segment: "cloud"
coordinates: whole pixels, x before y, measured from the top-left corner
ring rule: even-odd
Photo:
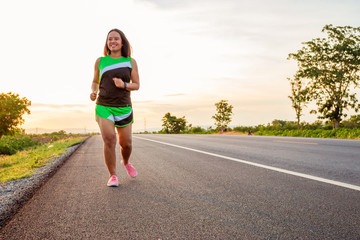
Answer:
[[[37,106],[30,108],[32,114],[24,116],[25,122],[23,127],[27,129],[32,128],[37,128],[58,129],[58,130],[70,128],[81,128],[96,129],[97,125],[95,120],[94,105],[83,105],[79,104],[69,105],[42,104],[37,104]]]
[[[154,102],[151,100],[145,100],[143,101],[132,101],[133,104],[146,104]]]
[[[57,109],[62,109],[67,108],[65,109],[74,108],[80,108],[87,107],[90,105],[82,104],[55,104],[37,103],[32,103],[31,106],[33,108],[44,108]]]
[[[136,0],[135,2],[143,3],[147,3],[152,5],[160,9],[168,10],[171,9],[177,9],[188,6],[191,1],[189,0]]]
[[[168,94],[163,96],[168,97],[180,96],[184,96],[187,94],[181,93],[177,93],[175,94]]]
[[[307,0],[299,1],[277,0],[270,1],[266,0],[247,1],[243,0],[138,0],[122,1],[110,0],[107,5],[96,1],[64,1],[55,5],[44,0],[33,2],[20,0],[22,8],[16,8],[19,2],[7,1],[4,7],[9,10],[0,16],[0,20],[12,19],[11,23],[5,25],[0,51],[5,56],[1,64],[6,70],[2,78],[7,80],[2,85],[3,91],[15,91],[32,101],[31,112],[26,123],[39,127],[52,124],[57,127],[65,123],[74,127],[77,123],[80,127],[96,124],[94,120],[94,103],[89,101],[89,94],[95,58],[100,57],[107,31],[116,26],[124,31],[134,47],[134,56],[138,62],[141,82],[140,91],[132,93],[135,116],[135,128],[142,128],[146,117],[147,126],[161,126],[161,119],[167,111],[179,117],[184,116],[192,123],[211,124],[211,117],[214,113],[214,103],[222,99],[228,99],[234,106],[237,113],[235,117],[239,123],[257,123],[293,115],[289,99],[289,84],[286,78],[294,75],[296,63],[286,60],[288,54],[301,48],[301,43],[321,36],[321,29],[326,24],[360,26],[360,2],[353,0]],[[13,39],[21,25],[29,44],[33,47],[27,49],[21,61],[29,63],[23,66],[22,72],[26,72],[26,78],[12,76],[17,72],[17,58],[7,46],[20,44],[21,38]],[[110,17],[106,10],[108,4],[116,8],[127,9],[121,13],[124,18],[132,21],[119,21],[117,14]],[[45,62],[38,53],[38,49],[50,48],[55,45],[60,47],[55,48],[55,57],[47,57]],[[88,41],[82,42],[80,49],[69,36],[87,36]],[[40,75],[35,64],[41,62],[42,71]],[[66,71],[61,71],[64,61],[69,66]],[[75,51],[80,58],[68,58]],[[68,18],[61,17],[65,11]],[[41,39],[52,39],[52,41],[41,41]],[[96,13],[98,18],[92,18]]]

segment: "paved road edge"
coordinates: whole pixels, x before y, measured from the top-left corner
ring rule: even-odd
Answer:
[[[50,164],[43,167],[37,170],[35,174],[29,177],[4,183],[0,186],[3,192],[0,197],[1,197],[0,210],[0,229],[5,226],[27,201],[31,199],[36,192],[38,190],[46,183],[48,179],[52,177],[56,172],[77,149],[91,137],[91,136],[85,139],[79,143],[73,146],[68,148],[67,152],[62,154],[56,158],[52,159]]]

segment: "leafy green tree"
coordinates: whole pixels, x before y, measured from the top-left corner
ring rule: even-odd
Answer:
[[[181,118],[177,118],[176,116],[172,116],[169,112],[167,113],[166,113],[162,119],[163,125],[162,123],[163,128],[162,130],[163,132],[172,134],[173,133],[177,133],[184,132],[186,128],[186,120],[184,116]]]
[[[216,103],[215,104],[217,112],[212,118],[215,119],[215,124],[220,132],[223,132],[226,128],[227,130],[228,125],[231,121],[231,118],[233,114],[232,112],[233,106],[228,104],[228,100],[221,100],[220,102]]]
[[[18,126],[24,123],[24,119],[22,117],[25,113],[30,114],[30,110],[27,108],[31,105],[31,101],[25,98],[20,98],[18,94],[12,93],[10,92],[6,94],[1,92],[0,96],[0,139],[4,135],[12,134],[16,131]]]
[[[300,119],[302,115],[303,109],[306,105],[308,101],[309,97],[308,92],[303,83],[301,79],[295,78],[293,79],[287,79],[290,81],[291,87],[291,95],[288,96],[292,103],[292,107],[294,108],[296,114],[297,124],[297,129],[300,129]]]
[[[306,79],[309,81],[306,88],[309,95],[309,100],[314,100],[317,106],[317,110],[312,110],[311,113],[320,113],[319,119],[327,119],[333,123],[333,128],[337,128],[343,116],[346,117],[344,110],[354,109],[356,112],[360,109],[360,105],[356,98],[356,94],[350,91],[359,86],[360,76],[360,27],[356,28],[349,26],[339,26],[327,25],[321,30],[327,34],[327,38],[317,38],[305,43],[302,49],[290,54],[288,59],[293,59],[297,61],[298,65],[298,69],[294,77],[296,79]]]

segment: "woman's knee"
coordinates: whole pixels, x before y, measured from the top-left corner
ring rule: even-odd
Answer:
[[[116,135],[114,134],[108,134],[104,136],[103,137],[104,144],[108,147],[112,147],[113,149],[116,145]]]
[[[126,142],[122,141],[121,143],[120,141],[120,145],[122,149],[131,150],[132,148],[132,143],[128,141]]]

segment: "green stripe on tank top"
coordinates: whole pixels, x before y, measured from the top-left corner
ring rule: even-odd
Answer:
[[[126,57],[128,58],[123,57],[117,58],[113,58],[108,55],[104,57],[102,57],[100,58],[99,69],[100,71],[99,78],[100,81],[102,74],[108,70],[112,70],[112,69],[124,67],[128,67],[132,68],[131,59],[131,57]]]

